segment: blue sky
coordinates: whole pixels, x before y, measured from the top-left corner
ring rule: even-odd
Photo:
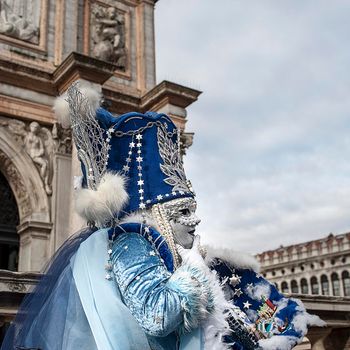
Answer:
[[[156,5],[155,18],[157,66],[157,82],[165,79],[202,90],[199,100],[189,108],[187,130],[196,132],[194,142],[185,159],[185,167],[197,193],[198,213],[202,220],[198,230],[205,242],[220,244],[254,253],[325,236],[331,232],[340,233],[350,230],[350,42],[350,1],[328,0],[263,0],[160,0]]]

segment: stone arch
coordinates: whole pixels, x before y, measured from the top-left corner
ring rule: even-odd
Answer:
[[[299,293],[299,287],[297,282],[294,278],[291,282],[291,292],[295,294]]]
[[[329,280],[327,275],[323,274],[322,276],[321,274],[321,280],[320,278],[321,284],[321,289],[322,295],[327,295],[331,294],[329,292]]]
[[[309,290],[308,283],[306,278],[302,278],[300,282],[301,290],[301,294],[309,294]]]
[[[22,149],[12,140],[10,134],[3,130],[0,134],[0,168],[7,180],[16,198],[20,213],[20,222],[23,223],[26,219],[50,222],[50,215],[49,202],[41,179],[37,169],[30,158],[23,149]]]
[[[334,296],[339,296],[341,295],[340,280],[338,274],[339,273],[333,272],[331,275],[331,279],[332,291]]]
[[[282,281],[281,286],[281,292],[284,293],[289,293],[289,287],[287,282],[286,281]]]
[[[14,194],[19,210],[20,223],[18,227],[18,233],[20,236],[20,242],[19,271],[39,271],[46,262],[49,255],[49,238],[51,230],[50,215],[50,206],[49,199],[45,191],[43,183],[38,171],[31,159],[22,147],[15,141],[13,136],[4,129],[1,129],[0,138],[0,170],[7,180]]]

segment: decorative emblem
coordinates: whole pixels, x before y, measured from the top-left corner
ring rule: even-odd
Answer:
[[[162,124],[158,129],[157,135],[158,137],[158,142],[159,152],[164,164],[159,164],[163,173],[167,176],[164,180],[164,182],[172,186],[174,191],[183,191],[188,192],[189,190],[181,159],[181,157],[179,145],[179,141],[173,142],[166,129],[166,124],[164,125]]]
[[[237,296],[239,298],[243,293],[241,289],[242,288],[238,288],[234,290],[234,296]]]
[[[237,275],[233,274],[231,278],[229,278],[229,282],[232,287],[234,287],[238,285],[241,281],[241,277],[240,277]]]
[[[243,305],[244,309],[248,309],[247,310],[251,308],[249,307],[253,305],[250,303],[248,302],[250,301],[247,301],[243,303]]]

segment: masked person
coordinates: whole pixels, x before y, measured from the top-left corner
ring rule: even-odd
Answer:
[[[99,107],[99,95],[90,91],[80,91],[77,85],[72,85],[65,98],[68,104],[72,131],[82,169],[81,187],[76,190],[76,208],[89,224],[88,228],[68,240],[57,253],[39,285],[25,300],[4,342],[2,349],[17,349],[69,350],[78,349],[105,350],[152,349],[156,350],[235,349],[289,349],[302,339],[307,330],[307,325],[318,322],[317,318],[308,314],[299,301],[286,298],[257,273],[257,264],[253,258],[232,251],[201,247],[194,230],[200,221],[195,214],[196,206],[195,194],[184,173],[181,156],[179,130],[167,115],[149,112],[145,114],[129,113],[116,117]]]

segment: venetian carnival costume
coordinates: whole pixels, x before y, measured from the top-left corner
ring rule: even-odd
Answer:
[[[253,258],[233,251],[200,246],[198,236],[194,236],[194,230],[199,221],[195,214],[196,205],[194,192],[184,173],[180,152],[180,132],[168,116],[149,112],[145,114],[129,113],[116,117],[99,106],[99,97],[96,92],[73,85],[56,106],[68,103],[72,130],[82,168],[83,175],[80,188],[76,189],[76,208],[90,226],[69,239],[54,256],[43,278],[33,292],[26,297],[15,320],[9,329],[1,350],[17,349],[68,350],[79,349],[106,350],[151,349],[155,350],[246,349],[290,349],[303,338],[310,324],[322,324],[318,318],[307,313],[300,301],[286,298],[258,273],[258,265]],[[66,112],[57,107],[58,113],[62,114]]]

